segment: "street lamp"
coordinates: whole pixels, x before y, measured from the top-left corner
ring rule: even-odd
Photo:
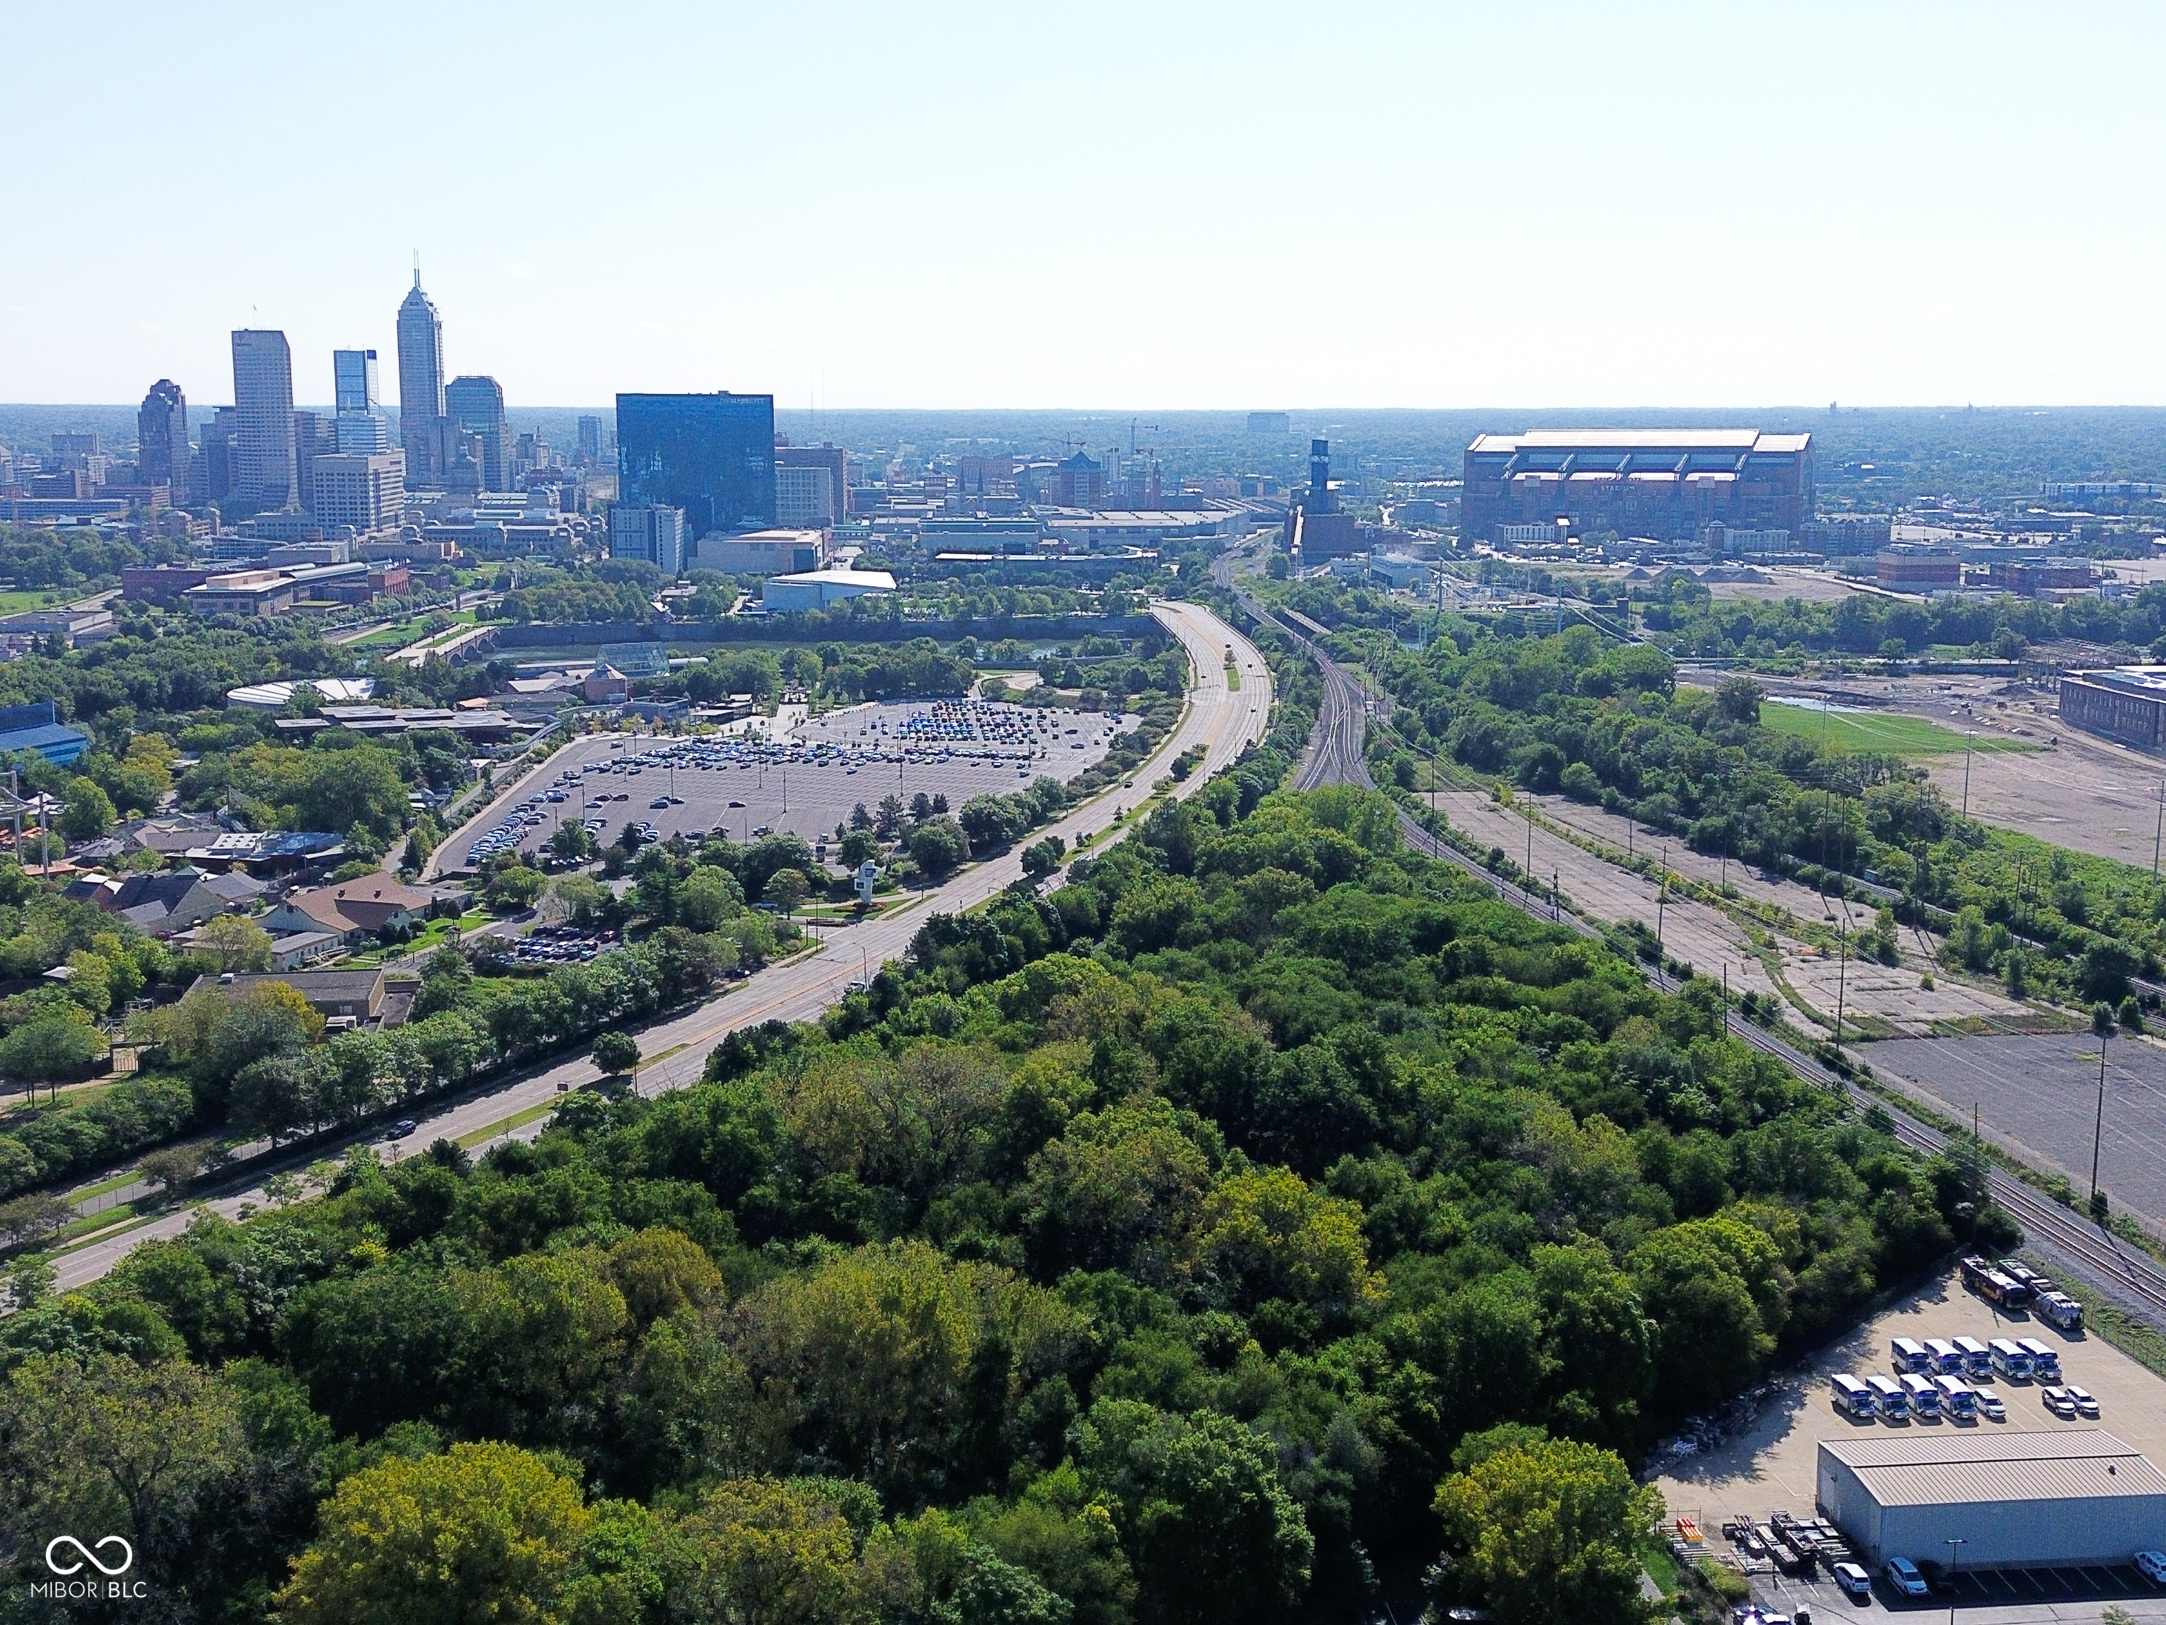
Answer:
[[[1954,1625],[1955,1609],[1955,1599],[1953,1589],[1959,1547],[1967,1543],[1967,1539],[1962,1537],[1948,1537],[1945,1543],[1951,1547],[1951,1558],[1949,1568],[1949,1578],[1951,1590],[1950,1611],[1950,1625]]]

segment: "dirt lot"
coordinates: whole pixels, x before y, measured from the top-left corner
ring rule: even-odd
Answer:
[[[1671,1516],[1691,1516],[1709,1531],[1710,1549],[1724,1548],[1716,1532],[1725,1519],[1746,1515],[1760,1521],[1779,1508],[1803,1517],[1814,1515],[1818,1443],[1893,1425],[1855,1421],[1834,1410],[1827,1379],[1840,1371],[1860,1375],[1890,1371],[1889,1342],[1894,1337],[2037,1337],[2061,1350],[2064,1379],[2088,1389],[2100,1402],[2101,1418],[2070,1423],[2051,1416],[2028,1383],[1997,1382],[1992,1387],[2008,1408],[2005,1422],[1980,1421],[1972,1425],[1989,1429],[2054,1430],[2076,1427],[2102,1428],[2156,1462],[2166,1462],[2166,1382],[2100,1339],[2064,1335],[2045,1323],[2004,1316],[1949,1276],[1871,1320],[1816,1355],[1799,1371],[1789,1373],[1753,1425],[1717,1448],[1672,1462],[1656,1479]],[[2041,1578],[2034,1599],[2026,1582],[1999,1595],[1997,1583],[1964,1598],[1966,1617],[2001,1625],[1998,1606],[2021,1606],[2029,1611],[2006,1617],[2034,1622],[2054,1618],[2052,1582]],[[1832,1585],[1804,1586],[1770,1577],[1758,1583],[1764,1595],[1786,1609],[1808,1603],[1815,1618],[1847,1618],[1869,1607],[1848,1602]],[[2099,1575],[2090,1594],[2117,1595],[2133,1577]],[[2166,1618],[2166,1603],[2153,1598],[2144,1618]],[[2068,1616],[2096,1620],[2096,1600]],[[1957,1426],[1944,1421],[1907,1425],[1935,1429]],[[2068,1577],[2070,1593],[2083,1592],[2081,1580]]]
[[[1998,676],[1861,677],[1760,680],[1771,693],[1872,705],[1928,719],[1951,729],[2027,740],[2045,747],[2037,751],[1971,754],[1967,806],[1976,818],[2055,844],[2149,868],[2157,835],[2160,786],[2166,779],[2166,760],[2061,726],[2054,691],[2043,685],[2012,686]],[[1958,751],[1919,760],[1953,807],[1965,804],[1965,754]],[[1680,668],[1680,681],[1712,689],[1728,673],[1706,668]]]
[[[1875,1043],[1862,1052],[1876,1071],[1912,1088],[1947,1115],[1967,1120],[1974,1104],[2003,1147],[2037,1169],[2064,1174],[2080,1193],[2088,1193],[2093,1131],[2098,1121],[2098,1043],[2085,1032],[2054,1035],[1949,1038]],[[2152,1039],[2123,1037],[2108,1043],[2099,1180],[2116,1206],[2156,1233],[2166,1233],[2166,1166],[2157,1151],[2166,1129],[2166,1045]]]
[[[1945,1023],[1973,1020],[2023,1024],[2034,1012],[1991,991],[1963,983],[1933,965],[1926,942],[1907,939],[1901,967],[1884,967],[1830,955],[1802,940],[1777,933],[1783,979],[1810,1005],[1830,1019],[1821,1028],[1830,1032],[1839,998],[1846,1022],[1889,1034],[1922,1035]],[[1533,870],[1544,881],[1556,874],[1565,894],[1597,919],[1657,925],[1657,885],[1538,826],[1533,830]],[[1672,895],[1660,922],[1666,952],[1712,977],[1727,974],[1732,991],[1781,994],[1740,925],[1717,909]],[[1820,920],[1825,906],[1818,894],[1791,881],[1701,855],[1669,839],[1666,858],[1671,871],[1715,885],[1728,881],[1740,894],[1785,910],[1800,920]],[[1434,798],[1452,824],[1523,865],[1527,860],[1528,823],[1515,809],[1494,803],[1485,792],[1450,791]],[[1665,839],[1603,810],[1555,797],[1532,797],[1542,816],[1592,835],[1618,853],[1663,851]],[[1816,1023],[1792,1004],[1791,1020],[1812,1030]],[[1919,981],[1928,970],[1935,974],[1936,988],[1923,989]],[[1870,924],[1869,916],[1851,916],[1852,927]],[[1831,905],[1842,918],[1845,904]]]

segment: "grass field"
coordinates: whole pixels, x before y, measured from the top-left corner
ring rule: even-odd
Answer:
[[[1896,713],[1823,712],[1801,706],[1767,703],[1761,707],[1761,726],[1778,733],[1825,740],[1832,749],[1912,757],[1963,753],[1966,735],[1922,718]],[[2037,750],[2036,745],[1980,732],[1971,743],[1977,753]]]

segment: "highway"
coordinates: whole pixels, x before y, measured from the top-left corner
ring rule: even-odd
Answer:
[[[1005,854],[967,868],[917,901],[862,924],[834,931],[818,950],[764,970],[714,999],[636,1032],[643,1053],[655,1058],[638,1069],[633,1086],[650,1096],[698,1082],[708,1055],[732,1030],[770,1020],[797,1021],[815,1018],[879,965],[900,956],[924,919],[933,912],[959,913],[992,897],[1022,877],[1019,848],[1048,834],[1061,835],[1072,850],[1087,836],[1095,844],[1141,801],[1172,758],[1200,743],[1206,750],[1203,765],[1168,792],[1184,799],[1265,735],[1272,701],[1271,673],[1256,646],[1201,605],[1163,600],[1150,610],[1185,645],[1193,670],[1188,709],[1172,735],[1135,774],[1135,790],[1109,789]],[[476,1147],[515,1133],[537,1135],[546,1121],[545,1107],[562,1092],[594,1083],[601,1074],[583,1053],[437,1108],[411,1107],[418,1131],[402,1141],[378,1144],[386,1160],[417,1153],[435,1140],[482,1135]],[[231,1217],[245,1202],[261,1207],[268,1201],[259,1180],[251,1178],[243,1188],[225,1189],[133,1229],[53,1257],[61,1289],[74,1289],[105,1274],[132,1248],[147,1240],[179,1234],[202,1207]],[[308,1158],[335,1157],[374,1133],[309,1147]],[[1231,647],[1239,675],[1239,688],[1228,685],[1225,653]],[[513,1127],[507,1121],[532,1111],[532,1121]]]
[[[1992,1201],[2016,1218],[2028,1235],[2059,1255],[2073,1272],[2166,1330],[2166,1272],[2154,1258],[2106,1232],[2007,1172],[1989,1166],[1987,1185]],[[1294,779],[1299,789],[1337,782],[1375,788],[1362,748],[1368,713],[1362,686],[1324,652],[1320,645],[1270,612],[1235,582],[1230,554],[1214,562],[1214,578],[1231,592],[1246,612],[1292,639],[1317,663],[1325,682],[1324,704]],[[1730,1032],[1785,1063],[1803,1078],[1839,1092],[1860,1112],[1877,1105],[1889,1115],[1897,1140],[1928,1156],[1948,1148],[1949,1138],[1936,1128],[1856,1084],[1789,1040],[1744,1021],[1730,1023]],[[1456,865],[1524,911],[1553,919],[1548,898],[1510,886],[1432,835],[1402,808],[1398,818],[1409,844]],[[1560,922],[1588,937],[1599,935],[1594,924],[1575,913],[1563,913]],[[1672,993],[1682,984],[1663,970],[1645,972],[1653,984]]]

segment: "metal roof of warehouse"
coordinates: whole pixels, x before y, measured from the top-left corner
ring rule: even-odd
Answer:
[[[2101,1429],[2069,1429],[2056,1431],[1888,1435],[1822,1441],[1821,1447],[1852,1470],[1882,1506],[2166,1495],[2166,1477],[2134,1448]]]

